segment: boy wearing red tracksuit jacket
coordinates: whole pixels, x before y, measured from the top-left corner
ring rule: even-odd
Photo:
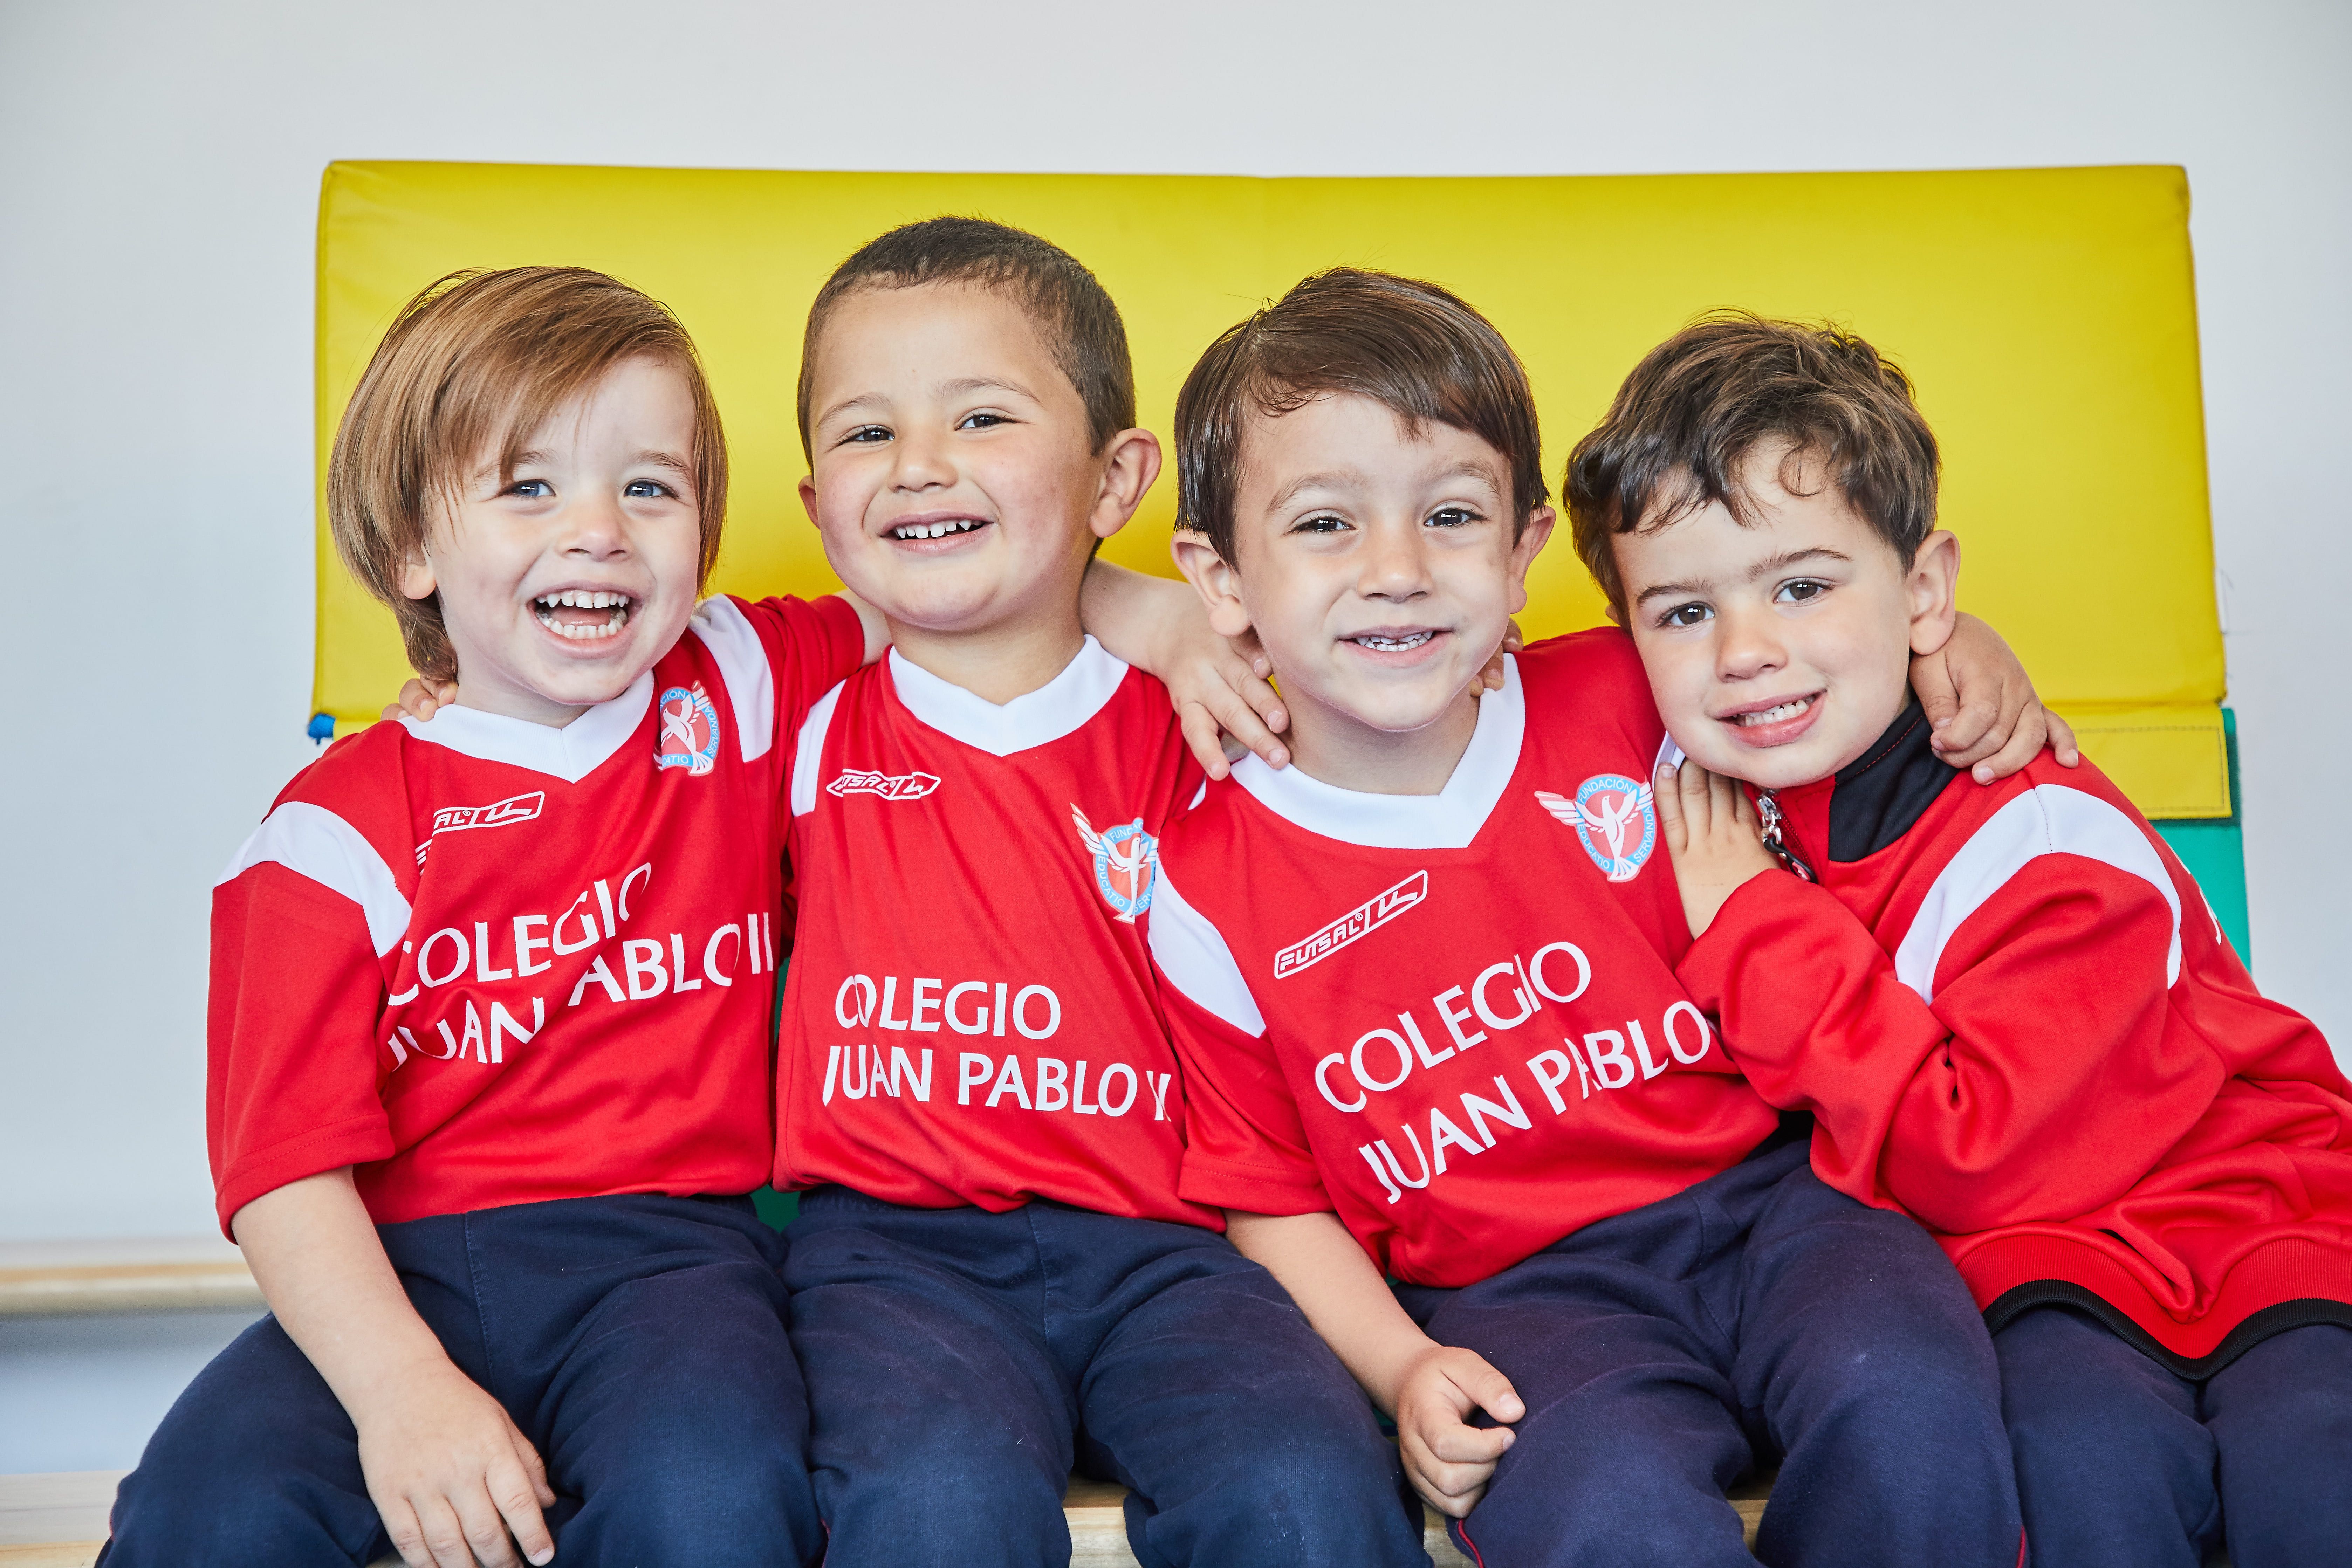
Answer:
[[[1503,689],[1477,696],[1471,676],[1500,637],[1549,527],[1525,372],[1489,322],[1433,285],[1347,269],[1310,278],[1210,348],[1178,400],[1182,563],[1222,632],[1256,631],[1283,685],[1297,765],[1279,773],[1246,759],[1168,828],[1150,936],[1187,1074],[1188,1124],[1181,1196],[1223,1208],[1236,1248],[1267,1266],[1396,1425],[1409,1474],[1473,1560],[1492,1565],[1751,1563],[1724,1490],[1762,1452],[1783,1460],[1758,1549],[1772,1563],[2018,1563],[2021,1536],[1990,1343],[1958,1279],[1920,1227],[1826,1186],[1673,970],[1689,944],[1646,783],[1664,739],[1633,649],[1616,631],[1558,639],[1517,656]]]
[[[1934,531],[1937,449],[1902,375],[1851,335],[1730,316],[1698,324],[1653,352],[1571,461],[1570,492],[1579,546],[1633,633],[1667,727],[1690,759],[1657,770],[1657,803],[1696,939],[1676,971],[1766,1099],[1815,1112],[1814,1168],[1842,1192],[1916,1216],[1942,1240],[1993,1331],[2029,1537],[2036,1560],[2066,1564],[2194,1564],[2221,1538],[2239,1568],[2352,1558],[2352,1089],[2311,1023],[2257,993],[2189,873],[2125,797],[2095,769],[2062,770],[2040,759],[1990,790],[1950,789],[1902,671],[1951,624],[1958,544]]]

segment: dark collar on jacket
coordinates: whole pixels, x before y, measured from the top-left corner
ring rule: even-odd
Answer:
[[[1829,858],[1837,863],[1863,860],[1894,843],[1918,821],[1946,789],[1960,780],[1960,771],[1947,765],[1930,747],[1932,730],[1918,699],[1913,695],[1899,716],[1862,757],[1835,775],[1829,812]]]

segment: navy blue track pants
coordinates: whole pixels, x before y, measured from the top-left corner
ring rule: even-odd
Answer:
[[[1398,1286],[1399,1299],[1436,1341],[1477,1351],[1511,1380],[1528,1409],[1486,1495],[1455,1532],[1466,1556],[1491,1568],[1709,1568],[1752,1563],[1725,1490],[1759,1458],[1781,1462],[1756,1552],[1765,1563],[1827,1568],[2017,1567],[2021,1529],[1990,1345],[1979,1315],[1942,1250],[1909,1218],[1856,1204],[1817,1180],[1800,1141],[1765,1152],[1675,1197],[1592,1225],[1487,1280],[1458,1291]]]
[[[2352,1329],[2324,1322],[2287,1330],[2262,1341],[2202,1381],[2181,1377],[2083,1312],[2045,1305],[2016,1317],[1993,1337],[2034,1563],[2049,1568],[2195,1568],[2223,1538],[2234,1568],[2302,1568],[2352,1563]]]
[[[756,1218],[751,1200],[626,1196],[522,1205],[382,1226],[378,1232],[410,1299],[458,1367],[499,1400],[541,1456],[559,1501],[548,1513],[562,1568],[787,1568],[814,1559],[823,1539],[804,1465],[805,1399],[783,1325],[780,1239]],[[363,1482],[354,1427],[325,1383],[273,1318],[262,1319],[215,1358],[175,1403],[117,1496],[105,1567],[304,1568],[370,1563],[393,1550]]]
[[[791,1333],[810,1383],[812,1476],[830,1535],[826,1568],[1056,1568],[1071,1556],[1062,1498],[1072,1469],[1127,1485],[1129,1542],[1145,1568],[1425,1568],[1417,1509],[1406,1508],[1394,1448],[1381,1434],[1371,1405],[1274,1279],[1215,1233],[1189,1226],[1107,1216],[1040,1201],[1009,1212],[899,1207],[835,1186],[806,1194],[788,1240]]]

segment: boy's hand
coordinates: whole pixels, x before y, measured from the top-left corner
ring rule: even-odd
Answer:
[[[1508,622],[1502,643],[1482,669],[1478,677],[1480,692],[1501,690],[1506,683],[1506,657],[1522,650],[1524,643],[1521,629],[1515,619]]]
[[[420,678],[411,678],[402,687],[397,700],[382,710],[380,717],[385,721],[407,717],[421,721],[428,721],[440,706],[454,705],[458,688],[457,681],[429,682]]]
[[[1679,767],[1662,763],[1654,780],[1654,796],[1662,836],[1665,839],[1692,937],[1701,936],[1733,893],[1753,876],[1779,866],[1761,841],[1759,822],[1752,804],[1735,780],[1711,773],[1687,758]]]
[[[2070,726],[2042,705],[2020,661],[1995,631],[1976,617],[1961,613],[1943,648],[1912,659],[1912,683],[1935,731],[1930,744],[1948,765],[1969,770],[1976,782],[1986,785],[2019,770],[2049,745],[2062,767],[2075,767],[2082,758]]]
[[[545,1565],[555,1552],[541,1511],[555,1502],[540,1457],[495,1399],[446,1361],[420,1368],[355,1420],[363,1476],[394,1545],[411,1568],[518,1568],[522,1560]]]
[[[1440,1345],[1424,1352],[1407,1367],[1397,1386],[1394,1413],[1402,1460],[1411,1483],[1430,1506],[1453,1518],[1465,1517],[1483,1495],[1501,1455],[1510,1447],[1516,1436],[1507,1424],[1523,1419],[1526,1407],[1507,1378],[1474,1351]],[[1504,1426],[1476,1428],[1467,1423],[1473,1410],[1482,1410]]]
[[[1187,743],[1212,779],[1223,779],[1231,770],[1221,731],[1277,769],[1287,765],[1290,754],[1276,735],[1287,727],[1287,715],[1278,694],[1270,684],[1271,664],[1253,632],[1232,641],[1217,635],[1202,622],[1172,643],[1163,675]]]

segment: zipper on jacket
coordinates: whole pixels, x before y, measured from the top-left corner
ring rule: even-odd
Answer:
[[[1764,845],[1786,869],[1808,883],[1819,883],[1814,870],[1786,842],[1784,816],[1772,789],[1759,790],[1758,801],[1760,821],[1760,836]]]

